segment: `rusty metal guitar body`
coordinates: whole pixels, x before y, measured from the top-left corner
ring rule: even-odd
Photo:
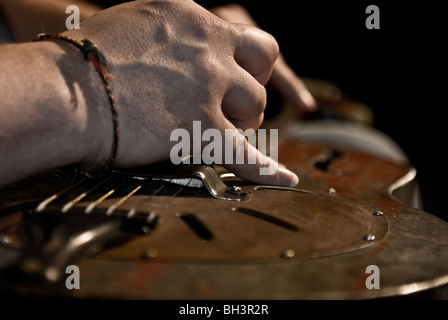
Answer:
[[[411,167],[390,162],[364,153],[294,140],[287,140],[280,143],[279,160],[298,173],[301,180],[296,188],[256,185],[234,177],[219,166],[158,164],[149,167],[118,171],[97,179],[85,178],[68,169],[53,170],[0,191],[0,289],[3,293],[24,296],[50,296],[84,298],[141,299],[367,299],[406,295],[442,286],[448,282],[448,225],[440,219],[397,198],[398,191],[414,182],[415,170]],[[80,268],[80,289],[68,290],[66,269],[70,264]],[[375,289],[368,285],[372,265],[379,272]]]

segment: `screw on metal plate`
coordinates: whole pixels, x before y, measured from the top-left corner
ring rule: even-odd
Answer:
[[[248,193],[243,191],[241,187],[239,186],[232,186],[226,190],[226,193],[232,195],[236,197],[246,198],[248,197]]]
[[[157,250],[153,249],[149,249],[142,253],[141,258],[144,259],[151,259],[155,258],[158,254]]]
[[[241,187],[237,186],[233,186],[227,191],[229,192],[237,194],[240,194],[242,190]]]
[[[3,247],[15,249],[23,249],[23,245],[22,240],[16,237],[11,237],[10,235],[6,234],[2,235],[0,235],[0,247],[4,246]]]
[[[7,235],[2,235],[0,238],[0,243],[6,245],[10,245],[12,241],[11,237]]]
[[[295,251],[291,249],[286,249],[288,250],[283,251],[282,256],[284,258],[293,258],[295,255]]]

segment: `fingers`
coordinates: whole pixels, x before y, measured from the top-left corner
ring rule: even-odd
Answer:
[[[302,111],[312,111],[316,109],[317,103],[298,75],[293,71],[280,54],[279,57],[275,63],[271,78],[270,83],[284,98],[289,103],[294,107]],[[239,23],[259,27],[256,22],[245,8],[237,4],[229,4],[210,9],[212,12],[223,19],[233,23]]]
[[[270,84],[293,106],[302,111],[312,111],[316,109],[317,103],[303,82],[285,61],[281,55],[280,55],[277,61],[270,80]]]
[[[246,133],[234,128],[225,130],[224,141],[225,141],[223,149],[224,159],[223,164],[225,168],[239,177],[246,180],[261,184],[286,186],[293,187],[297,185],[299,181],[297,175],[280,165],[272,158],[267,156],[257,149],[253,144],[249,143],[243,134]],[[257,143],[260,147],[260,144],[268,144],[259,137]],[[276,154],[275,150],[270,150],[270,152]]]
[[[247,10],[243,6],[234,3],[230,3],[208,9],[213,13],[224,20],[234,23],[237,23],[249,25],[258,27],[257,23],[254,20]]]
[[[272,36],[257,28],[243,25],[235,25],[236,35],[234,42],[234,62],[236,64],[229,67],[230,73],[230,82],[222,100],[222,110],[227,119],[239,128],[243,129],[252,128],[256,129],[261,125],[266,104],[266,90],[264,86],[268,81],[271,76],[274,64],[278,55],[278,44]]]
[[[225,168],[239,177],[248,181],[259,184],[266,185],[273,185],[290,187],[294,187],[298,184],[299,180],[298,176],[294,173],[283,167],[282,167],[274,160],[262,154],[255,150],[260,158],[263,161],[256,165],[246,164],[245,165],[239,164],[224,165]],[[265,169],[269,171],[272,169],[270,168],[277,168],[273,173],[269,175],[265,174],[263,175],[260,170]],[[260,157],[265,157],[263,159]]]
[[[257,80],[248,73],[237,66],[240,72],[235,72],[232,81],[225,94],[222,101],[222,111],[226,117],[228,119],[239,128],[243,129],[252,128],[256,129],[261,125],[266,104],[266,90],[264,86],[260,84]]]
[[[222,103],[222,111],[226,118],[220,124],[227,122],[224,138],[224,159],[223,164],[225,168],[241,178],[260,184],[279,185],[292,187],[296,186],[299,180],[296,174],[279,165],[275,159],[267,156],[258,149],[254,143],[249,143],[242,131],[235,128],[258,128],[263,120],[263,114],[266,103],[266,92],[263,86],[269,81],[276,61],[279,55],[279,48],[275,39],[267,33],[257,28],[244,25],[234,25],[239,29],[240,35],[236,44],[234,58],[236,62],[246,73],[242,72],[233,85],[229,86]],[[264,144],[264,150],[268,142],[257,137],[256,145]]]
[[[236,38],[237,42],[235,48],[234,58],[237,63],[257,80],[260,84],[265,85],[271,76],[274,66],[279,54],[279,46],[275,39],[269,34],[255,27],[251,27],[246,25],[239,25],[235,24],[235,26],[239,31],[239,37]]]

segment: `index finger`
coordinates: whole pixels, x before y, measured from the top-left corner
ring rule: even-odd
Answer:
[[[288,186],[293,187],[298,184],[299,180],[297,175],[279,164],[276,160],[275,154],[278,154],[277,150],[271,150],[277,147],[277,143],[272,142],[272,137],[268,141],[266,132],[257,131],[250,129],[245,131],[235,128],[226,118],[218,125],[221,127],[220,131],[224,139],[224,144],[222,145],[221,156],[222,163],[225,168],[237,176],[246,180],[261,184]],[[269,152],[273,157],[267,156],[267,145],[269,144]],[[257,134],[256,141],[250,141],[251,137],[254,138],[254,134]],[[270,132],[271,137],[273,132]]]

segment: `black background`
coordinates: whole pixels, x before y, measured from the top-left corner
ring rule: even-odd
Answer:
[[[286,60],[300,76],[330,80],[337,84],[346,95],[366,104],[373,110],[375,117],[374,126],[388,135],[400,145],[408,156],[412,165],[416,168],[425,210],[448,221],[445,182],[448,176],[446,172],[447,156],[445,152],[445,111],[447,104],[445,97],[446,73],[446,49],[442,48],[445,40],[442,8],[440,2],[431,1],[419,2],[392,1],[258,1],[241,0],[235,2],[245,6],[262,29],[274,35]],[[380,30],[369,30],[365,27],[366,9],[370,3],[380,8]],[[206,8],[230,2],[214,0],[195,1]],[[110,5],[121,1],[100,1],[95,2]]]
[[[335,82],[345,94],[372,107],[375,117],[374,126],[394,139],[403,149],[416,169],[425,209],[448,221],[445,191],[446,172],[445,137],[445,108],[447,103],[443,96],[444,91],[443,84],[447,82],[442,68],[446,49],[442,49],[443,41],[443,11],[439,4],[429,2],[381,1],[287,1],[259,2],[245,0],[237,2],[247,8],[261,28],[275,36],[287,61],[300,76],[325,79]],[[380,11],[380,30],[369,30],[365,27],[366,9],[369,4],[377,5]],[[201,4],[214,5],[226,1],[197,1]]]
[[[447,157],[445,153],[445,108],[447,103],[443,96],[443,85],[447,83],[442,65],[447,50],[442,48],[442,20],[437,17],[443,12],[440,5],[429,2],[380,1],[286,1],[258,2],[245,0],[237,2],[247,8],[261,28],[275,36],[287,61],[300,76],[325,79],[335,82],[345,94],[368,105],[375,114],[374,126],[394,139],[403,149],[416,169],[425,209],[430,212],[448,221],[445,189]],[[367,30],[365,20],[370,15],[365,12],[369,4],[377,5],[380,11],[380,29]],[[197,3],[218,4],[226,1],[198,1]]]

